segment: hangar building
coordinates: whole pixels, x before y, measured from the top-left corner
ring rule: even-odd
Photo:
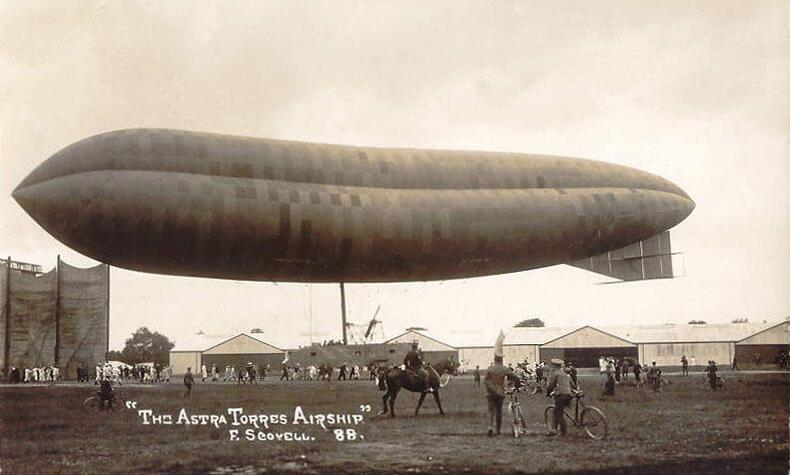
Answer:
[[[406,343],[410,344],[416,342],[423,354],[423,359],[428,362],[437,362],[444,359],[452,357],[457,363],[459,360],[459,352],[457,348],[424,333],[414,330],[407,330],[407,331],[386,341],[385,344]],[[409,351],[412,348],[408,347]]]
[[[192,368],[193,373],[199,373],[202,365],[206,365],[208,370],[216,364],[221,375],[224,371],[225,366],[232,366],[237,369],[251,362],[258,367],[268,365],[273,368],[278,367],[283,360],[285,351],[245,333],[233,336],[221,335],[198,335],[194,337],[176,341],[176,345],[170,352],[170,364],[174,375],[183,375],[188,367]]]
[[[346,345],[314,345],[297,349],[289,352],[288,365],[298,364],[304,368],[312,365],[317,366],[323,364],[338,368],[341,364],[356,365],[364,367],[371,363],[380,364],[385,363],[400,364],[410,349],[410,344],[368,344]]]
[[[507,332],[504,344],[504,360],[506,364],[520,362],[526,358],[530,363],[549,360],[553,358],[570,359],[579,367],[597,367],[599,356],[631,357],[639,360],[642,365],[655,361],[659,366],[679,366],[681,356],[686,355],[692,365],[705,365],[709,359],[721,364],[731,364],[734,356],[742,364],[752,362],[754,354],[760,354],[763,363],[772,363],[779,352],[790,350],[790,322],[781,322],[695,325],[677,324],[614,326],[596,326],[520,328],[512,328]],[[493,360],[493,344],[483,345],[467,344],[459,345],[459,360],[469,368],[486,368]]]

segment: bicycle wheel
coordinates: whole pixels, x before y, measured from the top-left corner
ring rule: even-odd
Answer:
[[[99,398],[95,396],[92,396],[88,398],[83,402],[83,407],[89,410],[94,411],[99,411],[101,407],[101,404]]]
[[[528,380],[527,381],[526,386],[528,394],[532,395],[536,394],[540,388],[536,380],[532,379]]]
[[[606,438],[608,434],[608,424],[605,416],[602,411],[597,408],[592,406],[588,406],[581,412],[580,422],[583,429],[584,429],[588,436],[595,440],[602,440]]]
[[[451,378],[450,374],[445,373],[440,376],[440,387],[444,387],[448,385],[449,383]]]

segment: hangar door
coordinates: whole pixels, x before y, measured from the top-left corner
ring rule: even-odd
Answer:
[[[541,346],[539,351],[541,360],[546,361],[556,358],[572,361],[577,368],[599,368],[599,357],[608,357],[622,358],[626,357],[638,359],[638,350],[637,345],[591,327],[584,327],[580,329],[547,343]]]

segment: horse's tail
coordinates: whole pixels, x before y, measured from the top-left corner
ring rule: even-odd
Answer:
[[[445,386],[449,383],[449,375],[446,375],[444,372],[440,373],[432,366],[428,366],[426,369],[428,376],[427,381],[429,386],[434,386],[435,385],[441,388]]]

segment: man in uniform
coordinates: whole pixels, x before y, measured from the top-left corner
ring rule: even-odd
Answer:
[[[423,361],[422,356],[418,349],[418,343],[414,342],[412,345],[412,350],[408,352],[404,359],[404,364],[407,370],[415,373],[419,375],[424,378],[427,377],[427,374],[423,367]]]
[[[509,378],[513,383],[517,390],[520,386],[520,380],[514,372],[503,364],[503,345],[504,335],[500,330],[500,334],[496,341],[495,347],[494,362],[486,371],[484,382],[488,406],[489,423],[489,427],[487,435],[490,437],[494,435],[494,428],[496,428],[496,434],[500,434],[501,430],[502,410],[505,394],[505,378]]]
[[[688,371],[689,363],[687,358],[685,354],[683,354],[681,358],[682,374],[684,376],[688,376]]]
[[[577,385],[572,379],[570,375],[570,369],[566,367],[565,362],[559,359],[555,359],[551,362],[560,368],[560,371],[555,371],[551,378],[547,390],[547,397],[553,394],[554,396],[553,426],[547,435],[552,436],[557,435],[557,428],[562,436],[567,435],[567,424],[563,414],[565,407],[569,406],[572,399],[573,391],[577,389]]]
[[[183,397],[191,397],[192,387],[194,384],[194,376],[191,371],[191,367],[188,367],[184,378],[183,382],[186,388],[184,394],[183,392]]]

